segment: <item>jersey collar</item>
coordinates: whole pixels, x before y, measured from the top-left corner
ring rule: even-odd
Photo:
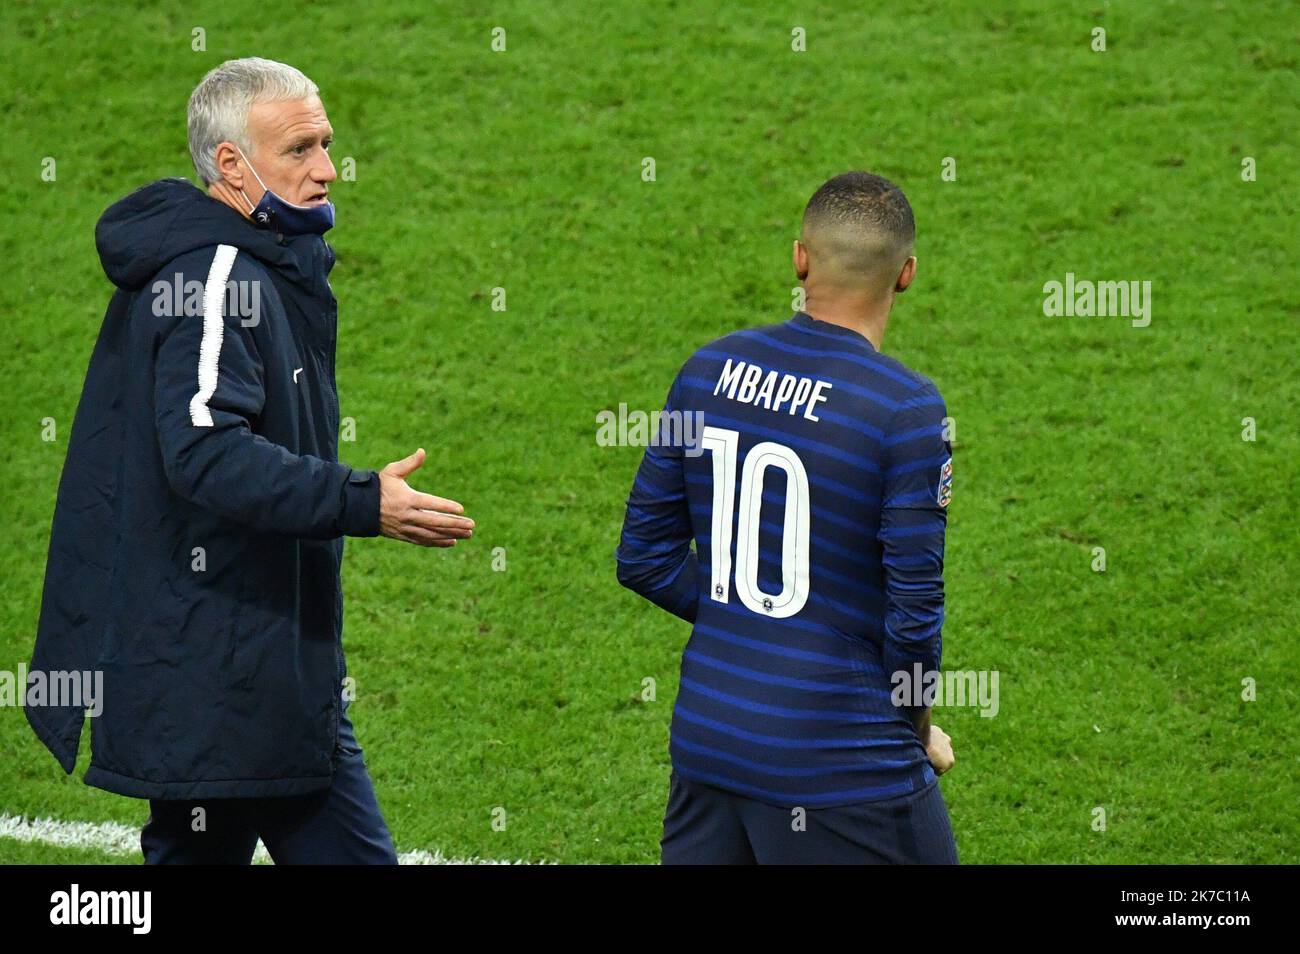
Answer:
[[[800,310],[788,322],[796,327],[816,333],[843,338],[864,345],[873,352],[877,351],[868,338],[856,331],[837,324],[821,321]]]

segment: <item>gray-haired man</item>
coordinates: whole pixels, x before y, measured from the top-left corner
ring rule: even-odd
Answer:
[[[423,449],[376,472],[351,468],[337,458],[339,411],[334,375],[337,305],[327,279],[335,254],[321,236],[335,221],[328,188],[337,175],[327,152],[334,135],[314,83],[288,65],[255,58],[225,62],[206,76],[191,96],[188,119],[190,151],[207,193],[178,178],[151,183],[109,208],[97,225],[96,240],[105,271],[117,287],[92,356],[72,432],[55,511],[33,670],[104,671],[102,713],[94,721],[87,784],[151,801],[151,817],[141,836],[147,862],[249,862],[259,836],[277,862],[392,863],[395,851],[345,710],[341,574],[343,536],[385,536],[424,546],[449,547],[473,533],[460,503],[412,490],[404,479],[424,461]],[[26,708],[32,726],[67,771],[73,770],[84,714],[81,706]]]

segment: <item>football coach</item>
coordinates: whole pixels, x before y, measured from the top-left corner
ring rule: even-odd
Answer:
[[[178,177],[147,185],[108,208],[95,229],[103,269],[116,287],[89,362],[57,494],[32,671],[103,671],[101,712],[92,722],[88,785],[151,802],[141,841],[147,863],[250,863],[260,836],[276,863],[394,863],[396,853],[346,711],[341,570],[344,536],[384,536],[426,547],[449,547],[473,534],[460,503],[412,490],[404,479],[425,460],[422,449],[377,471],[352,468],[337,459],[339,409],[335,381],[337,305],[327,278],[336,258],[322,235],[334,225],[332,131],[315,84],[295,68],[261,58],[229,60],[206,75],[188,101],[188,142],[203,190]],[[31,727],[68,773],[73,772],[86,711],[75,706],[26,706]]]

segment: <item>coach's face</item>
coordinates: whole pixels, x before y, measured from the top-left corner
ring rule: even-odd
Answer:
[[[247,157],[267,188],[288,202],[299,205],[321,205],[327,202],[328,184],[336,179],[337,173],[328,153],[333,133],[320,98],[313,96],[304,100],[256,103],[250,109],[248,117],[248,133],[254,147],[253,153]],[[264,190],[235,151],[233,159],[241,180],[230,184],[243,189],[254,205],[260,201]]]

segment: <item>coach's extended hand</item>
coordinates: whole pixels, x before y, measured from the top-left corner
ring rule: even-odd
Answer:
[[[459,502],[413,490],[404,479],[421,466],[425,458],[425,450],[421,448],[406,458],[390,463],[379,473],[381,488],[381,535],[427,547],[452,547],[457,540],[471,537],[475,521],[462,515],[465,509]]]

